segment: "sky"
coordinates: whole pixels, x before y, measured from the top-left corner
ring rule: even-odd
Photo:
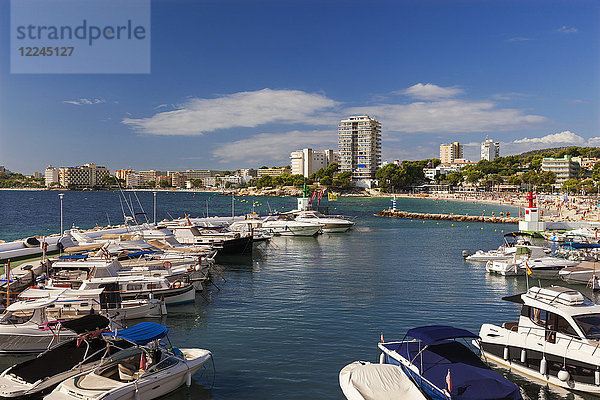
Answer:
[[[382,160],[411,160],[439,157],[439,144],[456,141],[464,144],[465,157],[478,162],[480,144],[486,137],[501,142],[501,155],[516,154],[532,149],[572,145],[600,147],[600,2],[579,0],[411,1],[169,0],[151,1],[150,73],[28,74],[10,73],[10,1],[0,0],[0,164],[13,171],[25,173],[42,172],[47,165],[70,166],[93,162],[111,169],[131,168],[138,170],[230,169],[289,165],[289,152],[308,147],[315,149],[337,148],[337,123],[348,116],[368,114],[382,123]]]

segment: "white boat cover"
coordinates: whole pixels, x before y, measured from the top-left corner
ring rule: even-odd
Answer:
[[[59,297],[66,297],[95,298],[99,296],[104,290],[104,288],[96,289],[76,290],[61,288],[48,288],[44,289],[32,288],[28,288],[19,295],[20,298],[52,298],[56,299]]]
[[[348,400],[427,400],[417,387],[406,375],[399,366],[388,364],[373,364],[362,361],[356,361],[346,366],[340,371],[339,378],[341,389]]]

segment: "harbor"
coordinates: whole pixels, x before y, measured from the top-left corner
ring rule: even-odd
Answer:
[[[520,307],[504,302],[500,298],[525,292],[527,284],[525,276],[506,277],[487,273],[485,263],[464,261],[462,250],[493,249],[503,242],[505,233],[515,231],[515,225],[435,220],[417,220],[375,217],[373,211],[389,206],[390,198],[344,198],[335,202],[324,202],[332,213],[352,216],[356,226],[346,233],[332,233],[306,237],[274,236],[267,245],[255,246],[253,257],[233,257],[215,266],[214,286],[210,285],[191,303],[170,307],[166,316],[152,320],[168,326],[170,339],[181,348],[197,347],[210,350],[214,359],[214,382],[204,374],[195,374],[193,384],[168,395],[165,399],[192,398],[343,398],[337,375],[344,366],[356,360],[377,361],[377,344],[382,333],[386,340],[399,340],[410,327],[435,324],[454,325],[477,333],[483,324],[512,320]],[[60,203],[54,192],[2,192],[3,199],[19,217],[7,219],[7,226],[20,226],[19,230],[9,232],[3,227],[2,238],[17,239],[39,232],[57,232]],[[69,192],[63,200],[65,226],[71,228],[74,224],[83,230],[93,228],[109,217],[113,223],[121,213],[117,192]],[[231,214],[231,198],[200,193],[159,193],[156,220],[170,219],[187,215],[205,217],[207,200],[210,216]],[[479,204],[412,199],[398,199],[399,206],[414,213],[441,214],[474,214],[481,209]],[[499,370],[524,389],[530,398],[589,399],[593,397],[546,386],[501,368]],[[235,203],[240,215],[253,209],[260,214],[273,210],[284,211],[296,207],[296,198],[276,197],[267,200],[250,198]],[[28,196],[30,203],[53,204],[52,210],[32,207],[29,214],[17,213],[23,196]],[[5,355],[0,358],[2,368],[27,359],[22,356]],[[139,193],[140,201],[152,216],[152,193]],[[598,303],[598,294],[582,285],[575,286]],[[488,212],[506,212],[506,206],[485,205]],[[40,218],[37,213],[47,214],[51,219]],[[555,282],[542,280],[547,285]]]

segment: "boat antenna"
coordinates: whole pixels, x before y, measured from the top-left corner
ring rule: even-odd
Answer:
[[[120,203],[122,210],[123,215],[125,224],[127,224],[127,218],[126,214],[124,210],[122,198],[120,197],[119,196]]]
[[[269,210],[270,215],[272,212],[270,205],[268,200],[267,199],[267,203]]]
[[[127,198],[126,198],[121,185],[118,179],[117,178],[117,182],[120,192],[120,193],[123,198],[123,199],[129,210],[136,225],[138,224],[137,220],[136,219],[135,214],[133,210],[131,205],[127,202]],[[125,212],[123,211],[124,216],[126,220],[126,217]]]
[[[136,200],[142,212],[141,214],[145,215],[146,223],[149,223],[149,220],[147,214],[146,214],[144,209],[137,195],[137,193],[138,192],[134,191],[134,195],[136,198]]]
[[[107,211],[106,213],[107,218],[108,222],[109,227],[111,225],[109,215]]]

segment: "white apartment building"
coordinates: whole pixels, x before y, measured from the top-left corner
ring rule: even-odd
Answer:
[[[182,171],[186,179],[190,180],[201,179],[214,176],[218,174],[222,174],[222,171],[210,170],[185,170],[187,171]]]
[[[499,157],[500,153],[500,142],[495,142],[486,136],[486,140],[481,143],[481,159],[484,159],[491,162],[494,158]]]
[[[59,169],[55,168],[51,165],[49,165],[45,170],[45,185],[46,187],[50,187],[53,183],[59,183]]]
[[[332,150],[315,151],[310,148],[306,148],[295,152],[292,152],[290,156],[291,162],[291,175],[303,175],[304,177],[308,177],[317,171],[322,168],[326,168],[333,163],[339,163],[339,153]]]
[[[106,168],[102,166],[98,166],[93,163],[89,163],[82,166],[70,167],[61,167],[59,170],[59,182],[62,187],[90,187],[102,184],[104,176],[110,176],[110,171]]]
[[[452,143],[440,144],[440,160],[442,164],[453,164],[455,159],[463,159],[463,146],[458,142],[454,142]]]
[[[356,181],[363,181],[368,187],[375,176],[375,174],[381,163],[381,123],[367,115],[360,116],[352,116],[340,121],[338,128],[338,144],[340,168],[341,172],[352,171],[352,179]]]
[[[117,179],[121,179],[125,180],[127,176],[128,175],[136,172],[132,169],[122,169],[120,170],[115,170],[114,175]]]
[[[542,171],[550,171],[556,173],[556,184],[561,184],[567,180],[578,176],[580,169],[580,164],[569,156],[565,156],[564,158],[544,158],[541,167]]]
[[[126,175],[125,179],[126,183],[126,187],[130,187],[132,188],[136,187],[140,187],[144,185],[143,179],[141,175],[136,173],[131,173]]]
[[[435,177],[439,175],[446,175],[451,173],[460,171],[461,168],[458,166],[454,166],[438,165],[437,167],[433,168],[424,168],[423,171],[426,178],[430,180],[435,180]]]

